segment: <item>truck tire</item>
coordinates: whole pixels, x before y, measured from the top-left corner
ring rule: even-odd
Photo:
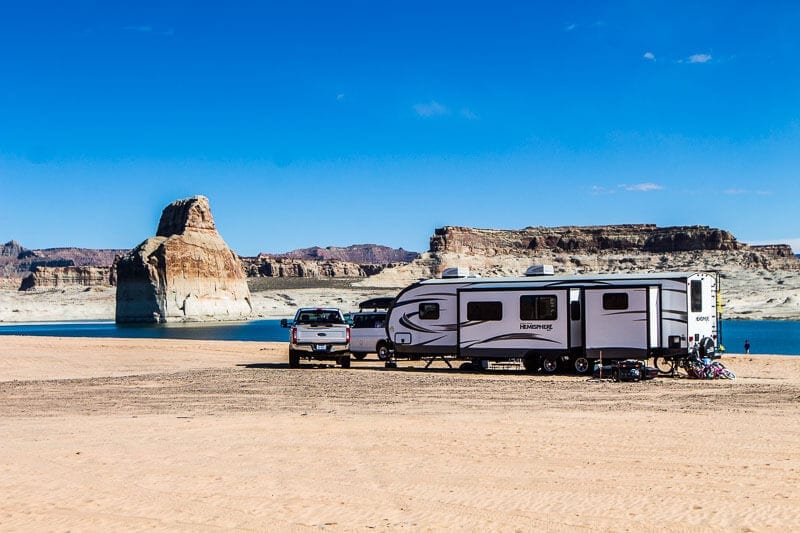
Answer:
[[[379,342],[377,345],[377,355],[380,360],[384,361],[389,359],[390,354],[389,347],[386,342]]]
[[[345,369],[349,369],[351,361],[350,362],[350,357],[348,354],[347,356],[341,357],[339,361],[341,367]]]
[[[300,362],[299,364],[300,358],[299,353],[293,350],[289,350],[289,368],[299,368],[300,364]]]
[[[357,360],[363,360],[366,356],[367,354],[364,352],[352,352],[352,356]]]

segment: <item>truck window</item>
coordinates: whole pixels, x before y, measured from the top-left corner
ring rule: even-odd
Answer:
[[[420,303],[419,306],[419,318],[423,320],[437,320],[439,317],[439,304],[435,303]]]
[[[520,297],[520,320],[528,321],[533,320],[557,320],[557,295],[524,295]]]
[[[703,308],[702,293],[702,280],[692,280],[690,284],[691,312],[702,312]]]
[[[621,293],[603,293],[603,310],[624,310],[628,309],[628,294],[620,292]]]
[[[467,320],[474,321],[497,321],[502,320],[502,302],[467,302]]]
[[[339,312],[334,310],[329,311],[321,310],[314,310],[312,311],[305,311],[300,314],[297,319],[297,324],[340,324],[344,323]]]

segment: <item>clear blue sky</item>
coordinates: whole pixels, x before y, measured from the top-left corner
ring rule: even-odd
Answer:
[[[661,225],[709,225],[730,230],[743,242],[788,242],[800,250],[800,2],[359,2],[0,1],[0,241],[15,239],[30,248],[65,246],[129,249],[154,233],[161,209],[172,200],[198,194],[208,195],[220,233],[238,253],[279,252],[299,247],[375,243],[424,252],[434,228],[446,225],[504,228],[649,222]]]

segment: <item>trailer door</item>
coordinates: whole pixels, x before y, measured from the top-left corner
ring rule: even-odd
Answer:
[[[649,329],[647,288],[606,287],[585,289],[585,331],[586,351],[589,358],[599,358],[601,350],[604,358],[642,358],[648,355],[648,337]]]
[[[649,310],[648,314],[649,320],[649,348],[657,348],[661,346],[661,315],[660,311],[661,307],[660,298],[660,289],[656,286],[651,286],[648,290],[648,306]]]
[[[583,333],[582,329],[583,319],[583,307],[581,299],[581,290],[576,288],[569,289],[570,301],[570,306],[569,310],[570,314],[570,348],[583,347]]]

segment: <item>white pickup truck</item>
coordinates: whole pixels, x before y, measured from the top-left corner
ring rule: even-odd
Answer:
[[[336,361],[343,368],[350,368],[350,327],[345,321],[341,311],[337,308],[300,308],[291,322],[285,319],[281,321],[281,326],[290,328],[289,363],[290,368],[297,368],[301,358],[312,360],[325,360]]]

